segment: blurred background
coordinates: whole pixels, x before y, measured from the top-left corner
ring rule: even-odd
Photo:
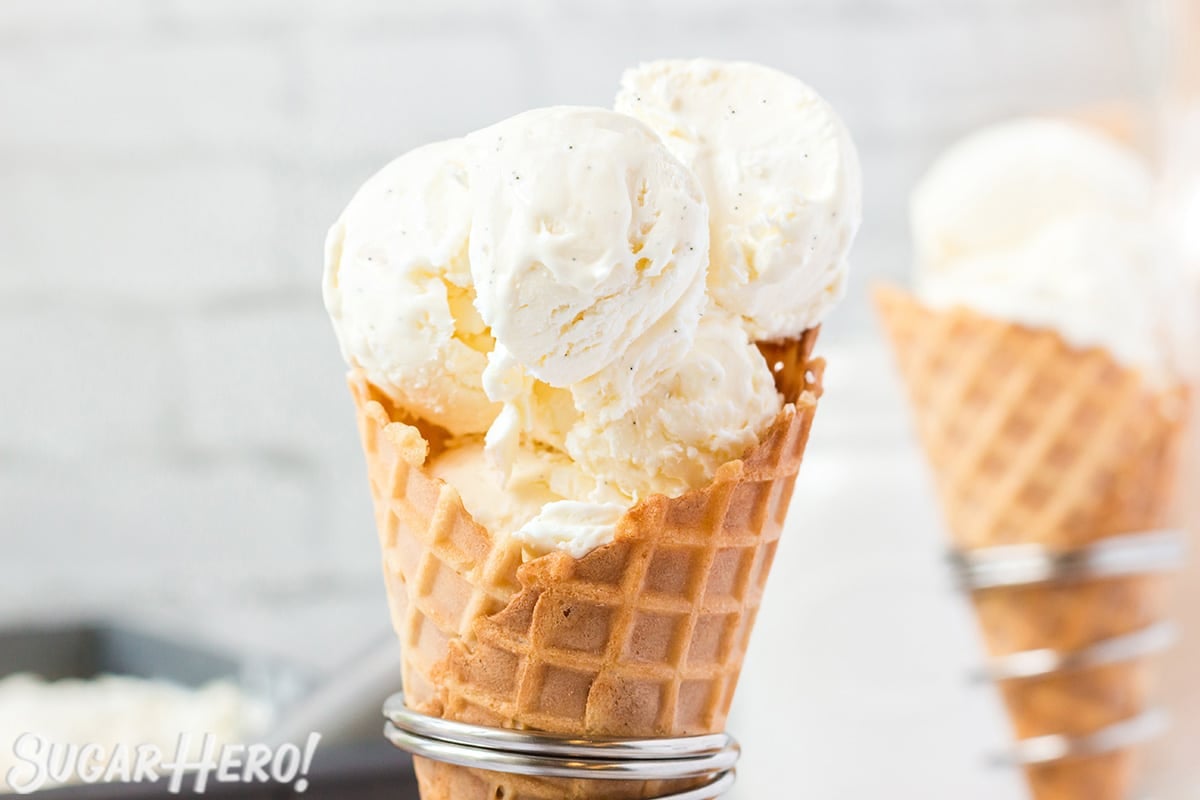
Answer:
[[[332,669],[388,629],[370,502],[343,367],[319,293],[323,236],[358,185],[384,163],[413,146],[463,133],[529,107],[559,103],[610,105],[622,68],[656,57],[697,55],[762,61],[812,83],[842,114],[861,151],[867,196],[850,298],[822,333],[829,383],[731,725],[746,749],[738,798],[775,796],[786,778],[790,796],[867,799],[912,786],[911,797],[1023,797],[1017,775],[985,767],[984,757],[1009,735],[994,695],[964,679],[980,652],[972,621],[941,566],[942,536],[928,481],[866,299],[870,282],[909,274],[906,196],[919,175],[948,143],[979,125],[1019,114],[1068,112],[1152,99],[1136,5],[1107,0],[619,0],[607,3],[461,0],[0,0],[0,548],[0,627],[85,617],[132,621],[197,641],[294,660],[315,673]]]

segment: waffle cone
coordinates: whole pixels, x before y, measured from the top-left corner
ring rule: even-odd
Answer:
[[[1079,548],[1109,536],[1156,529],[1168,524],[1185,408],[1184,391],[1154,391],[1136,371],[1121,367],[1103,349],[1074,350],[1054,332],[1027,328],[962,309],[931,310],[898,289],[882,288],[875,293],[876,305],[910,399],[920,439],[933,472],[948,527],[956,546],[965,550],[1015,544],[1038,544],[1059,552]],[[1163,578],[1147,575],[976,591],[971,598],[990,654],[997,656],[1033,649],[1076,651],[1107,638],[1136,631],[1164,617]],[[1000,682],[1000,689],[1018,739],[1053,734],[1082,736],[1146,711],[1151,665],[1145,659]],[[1026,768],[1030,784],[1037,800],[1103,800],[1127,797],[1136,753],[1121,751],[1094,757],[1070,759]]]
[[[741,459],[723,465],[708,485],[673,499],[654,494],[634,506],[621,518],[613,541],[577,559],[559,551],[523,563],[519,546],[474,522],[453,486],[431,476],[423,465],[444,443],[439,431],[405,418],[358,373],[350,376],[375,507],[392,620],[402,645],[406,702],[417,711],[463,722],[590,736],[668,737],[722,731],[821,391],[822,362],[811,357],[816,328],[794,340],[760,345],[787,404],[757,445]],[[647,798],[693,786],[697,782],[647,783],[529,778],[416,760],[423,798],[484,799]]]

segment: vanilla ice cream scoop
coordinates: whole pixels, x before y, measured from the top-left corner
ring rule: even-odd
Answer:
[[[770,368],[737,320],[720,312],[703,315],[691,350],[664,379],[656,384],[627,415],[609,421],[585,415],[566,437],[567,453],[590,474],[597,475],[632,498],[641,499],[655,492],[673,496],[706,483],[720,465],[743,456],[777,415],[783,405]]]
[[[485,457],[482,443],[468,442],[440,453],[429,466],[431,473],[457,488],[465,507],[476,521],[498,535],[513,535],[532,556],[560,549],[579,557],[595,547],[612,539],[617,523],[632,501],[613,486],[585,471],[564,453],[546,448],[519,450],[507,477],[492,467]]]
[[[1170,334],[1160,313],[1166,291],[1151,224],[1153,178],[1139,154],[1090,127],[1061,120],[1024,119],[987,128],[956,144],[936,162],[914,191],[911,210],[916,254],[916,289],[921,300],[935,307],[963,306],[1023,325],[1053,329],[1071,346],[1104,348],[1119,361],[1157,379],[1170,373]]]
[[[705,484],[722,464],[743,456],[781,411],[782,401],[769,366],[736,319],[718,311],[702,315],[691,348],[651,386],[644,387],[627,413],[618,417],[583,412],[567,416],[559,425],[570,424],[562,438],[565,453],[547,448],[517,448],[507,478],[482,459],[481,451],[445,454],[434,466],[434,472],[458,487],[467,507],[494,530],[510,532],[532,556],[559,549],[577,557],[612,539],[620,518],[630,505],[657,492],[673,497]]]
[[[499,353],[519,364],[528,374],[552,386],[565,387],[593,376],[622,356],[636,340],[669,314],[678,316],[675,336],[686,347],[700,313],[708,245],[707,208],[696,177],[667,151],[652,131],[632,118],[602,109],[559,107],[529,111],[468,136],[474,156],[471,174],[474,214],[470,235],[471,271],[477,291],[476,307],[496,338]]]
[[[346,358],[407,411],[438,423],[453,433],[427,467],[457,490],[468,512],[497,537],[511,537],[531,557],[558,550],[578,557],[611,540],[628,508],[655,493],[676,496],[705,485],[722,464],[744,456],[781,412],[782,398],[756,341],[795,336],[819,323],[844,291],[847,251],[858,227],[861,201],[858,159],[838,116],[804,84],[765,67],[707,62],[660,62],[627,73],[617,110],[559,106],[529,111],[456,140],[419,149],[394,162],[364,186],[329,234],[324,295]]]
[[[614,108],[644,121],[660,135],[667,147],[698,174],[710,207],[711,255],[707,286],[713,300],[729,313],[738,316],[754,340],[792,337],[818,324],[844,294],[848,268],[846,258],[862,217],[861,178],[857,152],[839,116],[813,89],[789,75],[760,65],[699,60],[671,60],[648,63],[624,73]]]
[[[912,193],[911,218],[919,281],[934,280],[942,270],[954,270],[960,259],[1004,252],[1040,233],[1049,225],[1082,214],[1103,214],[1141,224],[1147,219],[1152,203],[1153,179],[1144,161],[1133,150],[1091,127],[1059,119],[1026,118],[986,127],[957,142],[934,163]]]
[[[697,178],[667,150],[651,130],[630,117],[600,108],[556,107],[526,112],[470,135],[473,220],[470,235],[470,260],[478,310],[497,341],[482,382],[489,397],[506,404],[487,434],[488,454],[502,472],[510,468],[522,436],[535,427],[530,400],[538,382],[554,389],[586,385],[593,404],[579,411],[617,416],[633,406],[647,386],[687,352],[705,300],[704,281],[708,247],[707,208]]]
[[[488,429],[501,407],[484,393],[481,376],[494,343],[476,310],[468,257],[471,210],[463,139],[421,146],[390,163],[363,185],[327,235],[323,295],[347,363],[362,369],[370,380],[409,413],[429,420],[456,434],[481,433]]]

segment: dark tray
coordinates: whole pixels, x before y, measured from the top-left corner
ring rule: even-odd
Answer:
[[[0,631],[0,676],[26,671],[50,680],[73,678],[88,679],[104,673],[170,681],[180,685],[196,687],[217,679],[230,679],[249,694],[270,703],[277,714],[287,713],[315,684],[311,677],[292,665],[265,657],[249,657],[211,650],[157,634],[105,622],[80,622]],[[354,747],[316,749],[309,786],[303,797],[376,797],[360,791],[381,791],[384,784],[412,785],[410,761],[385,744],[382,753],[371,755],[371,748],[361,753]],[[165,785],[107,785],[67,787],[34,793],[39,798],[169,797]],[[295,795],[289,786],[272,785],[238,786],[210,783],[207,793],[218,797],[283,798]],[[347,794],[326,792],[321,786],[345,786]],[[361,769],[363,780],[356,782],[355,771]]]
[[[31,672],[49,680],[69,678],[88,679],[104,673],[166,680],[186,686],[198,686],[215,679],[231,679],[248,691],[276,703],[282,696],[297,695],[312,682],[310,677],[293,667],[265,657],[249,659],[192,645],[164,636],[106,622],[79,622],[67,624],[0,630],[0,676],[20,672]]]

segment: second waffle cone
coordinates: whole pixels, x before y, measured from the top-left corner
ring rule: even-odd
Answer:
[[[787,405],[757,445],[741,459],[723,465],[708,485],[673,499],[656,494],[635,505],[621,518],[614,541],[578,559],[556,552],[523,564],[518,545],[491,534],[471,518],[454,488],[425,471],[427,457],[443,445],[438,431],[405,419],[359,374],[350,375],[375,506],[392,619],[403,648],[403,674],[408,704],[418,711],[460,721],[588,736],[667,737],[722,731],[821,391],[822,362],[812,357],[816,328],[798,339],[760,345]],[[697,781],[637,782],[540,779],[416,760],[423,798],[546,800],[553,798],[648,798],[694,786]]]
[[[931,465],[954,545],[965,550],[1016,544],[1038,544],[1055,551],[1075,550],[1105,537],[1155,529],[1169,523],[1186,404],[1183,390],[1154,391],[1137,372],[1120,366],[1104,350],[1076,350],[1051,331],[1030,329],[963,309],[932,310],[898,289],[882,288],[875,293],[876,305],[910,399],[922,446]],[[1163,616],[1161,577],[1137,576],[1055,585],[987,589],[974,594],[973,600],[989,651],[996,656],[1040,648],[1069,652],[1145,627]],[[1050,734],[1084,735],[1145,711],[1149,664],[1146,659],[1000,683],[1016,735],[1021,738]],[[1128,796],[1134,752],[1120,751],[1095,757],[1072,759],[1026,768],[1036,800],[1114,800]]]

